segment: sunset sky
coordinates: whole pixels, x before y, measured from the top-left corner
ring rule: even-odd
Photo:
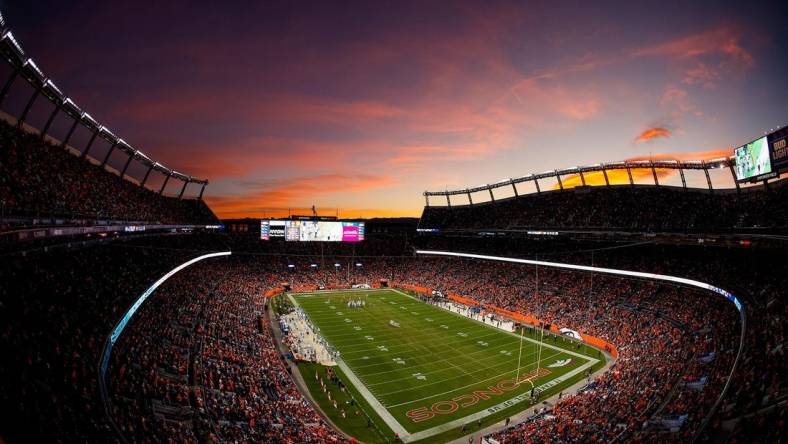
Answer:
[[[403,1],[327,2],[227,2],[1,1],[0,9],[25,50],[85,111],[149,156],[177,170],[211,181],[205,198],[220,217],[271,216],[317,206],[323,213],[346,217],[419,216],[423,203],[422,191],[471,187],[529,173],[631,158],[711,158],[730,153],[732,145],[745,143],[788,121],[788,38],[785,2],[490,2]]]

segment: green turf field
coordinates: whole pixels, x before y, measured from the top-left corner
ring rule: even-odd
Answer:
[[[295,305],[301,307],[329,344],[339,352],[338,365],[349,382],[385,425],[405,442],[443,440],[449,431],[495,417],[500,419],[529,407],[532,386],[547,396],[583,378],[588,368],[601,368],[604,358],[595,350],[561,338],[546,336],[540,354],[538,333],[533,332],[522,337],[422,302],[396,290],[368,290],[304,293],[287,295]],[[366,307],[347,308],[348,299],[365,300]],[[390,320],[398,323],[400,327],[390,326]]]

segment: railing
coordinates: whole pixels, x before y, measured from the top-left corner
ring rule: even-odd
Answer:
[[[551,179],[556,181],[560,191],[566,189],[562,180],[562,176],[570,175],[574,177],[579,177],[581,185],[586,186],[586,175],[590,173],[602,173],[604,180],[604,187],[613,185],[608,175],[608,171],[619,170],[627,170],[628,185],[635,186],[632,170],[650,170],[654,186],[660,186],[658,170],[677,170],[681,179],[682,188],[688,188],[684,170],[700,170],[704,172],[707,187],[710,192],[715,191],[709,170],[728,168],[732,176],[736,191],[740,191],[740,185],[736,177],[733,157],[723,157],[710,160],[659,160],[625,161],[597,164],[588,166],[576,167],[531,174],[517,178],[512,178],[501,180],[492,184],[486,184],[469,188],[439,191],[424,191],[425,205],[430,207],[430,197],[445,197],[447,206],[451,207],[451,196],[462,195],[467,196],[469,204],[473,205],[472,193],[489,191],[490,201],[494,202],[496,198],[492,191],[506,187],[511,187],[514,197],[519,197],[520,193],[515,185],[523,183],[533,183],[537,194],[543,191],[538,180]]]
[[[15,125],[25,130],[28,126],[25,122],[29,113],[38,97],[42,96],[55,106],[41,131],[37,131],[42,139],[56,140],[62,147],[66,147],[79,124],[92,133],[83,151],[79,150],[81,158],[86,158],[96,139],[104,139],[110,146],[100,165],[105,167],[111,155],[116,149],[128,155],[120,175],[124,178],[133,159],[148,168],[142,180],[136,182],[143,188],[153,170],[164,174],[165,179],[158,193],[162,194],[171,177],[183,182],[178,198],[182,198],[188,184],[201,184],[201,189],[197,198],[201,199],[208,181],[204,179],[199,179],[173,170],[151,159],[145,154],[114,134],[105,126],[98,122],[58,88],[51,78],[47,77],[32,59],[28,57],[0,14],[0,55],[10,66],[13,71],[0,90],[0,106],[3,103],[16,79],[20,77],[33,88],[33,93],[28,100],[19,116],[13,116],[16,120]],[[57,115],[62,112],[74,120],[62,142],[49,135],[49,130]]]

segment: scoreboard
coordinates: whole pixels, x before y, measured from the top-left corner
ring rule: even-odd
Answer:
[[[738,182],[754,182],[776,177],[781,173],[788,169],[788,129],[782,128],[735,149],[734,154],[736,178]]]
[[[305,220],[261,220],[260,231],[260,239],[265,240],[276,238],[283,238],[287,241],[303,241],[308,242],[312,241],[325,242],[359,242],[365,240],[365,223],[354,221],[327,221]]]
[[[769,149],[768,138],[764,136],[734,150],[736,176],[739,181],[756,180],[761,178],[768,177],[772,174],[772,169],[771,154]]]

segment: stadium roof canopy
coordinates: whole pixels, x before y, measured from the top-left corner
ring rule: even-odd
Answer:
[[[141,183],[142,187],[152,170],[159,171],[169,178],[173,177],[184,182],[181,197],[188,183],[203,184],[200,197],[209,181],[175,171],[154,160],[116,135],[108,128],[79,107],[74,100],[57,87],[52,79],[46,76],[33,59],[27,55],[0,14],[0,56],[9,63],[13,71],[0,92],[0,103],[2,103],[15,79],[19,76],[32,86],[34,92],[21,115],[17,118],[17,125],[22,126],[33,103],[40,94],[54,105],[54,109],[41,132],[42,136],[47,133],[57,114],[61,111],[73,119],[73,124],[62,144],[66,145],[77,125],[81,124],[93,134],[82,156],[86,156],[96,137],[104,139],[111,147],[101,166],[106,164],[110,154],[116,149],[125,153],[129,157],[120,176],[125,173],[131,161],[135,160],[149,169]]]

